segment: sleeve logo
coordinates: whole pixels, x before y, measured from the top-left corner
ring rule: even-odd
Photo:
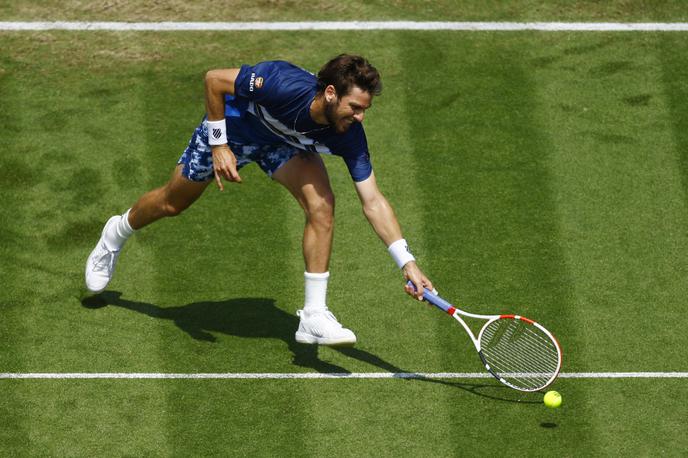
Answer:
[[[258,89],[262,88],[264,82],[264,78],[259,76],[257,78],[255,72],[253,72],[250,77],[249,84],[249,92],[254,92],[254,89]]]

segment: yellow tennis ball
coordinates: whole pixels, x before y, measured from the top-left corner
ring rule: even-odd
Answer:
[[[548,391],[544,396],[544,403],[547,407],[552,408],[558,408],[562,402],[562,398],[560,394],[556,391]]]

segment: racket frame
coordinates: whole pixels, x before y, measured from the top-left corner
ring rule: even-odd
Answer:
[[[453,317],[465,329],[474,345],[483,364],[490,374],[503,384],[517,390],[530,392],[542,390],[553,383],[561,370],[562,358],[562,352],[560,344],[554,335],[543,326],[535,321],[519,315],[508,314],[496,315],[488,315],[476,314],[464,311],[458,308],[442,298],[434,292],[424,288],[423,298],[429,303]],[[494,372],[483,356],[480,341],[485,330],[491,323],[501,319],[509,319],[520,320],[528,324],[536,327],[547,335],[556,346],[558,355],[558,362],[557,367],[553,374],[548,380],[544,386],[531,389],[515,386]],[[469,318],[479,319],[485,321],[479,332],[477,337],[462,317],[462,315]],[[409,280],[409,285],[414,286]]]

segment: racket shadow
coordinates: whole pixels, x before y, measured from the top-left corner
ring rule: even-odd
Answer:
[[[521,392],[500,384],[495,380],[492,384],[484,383],[471,383],[450,381],[439,379],[434,379],[422,377],[410,379],[415,380],[444,385],[459,389],[481,397],[506,402],[526,404],[541,404],[541,393]]]
[[[360,349],[352,347],[335,348],[335,350],[347,356],[370,364],[393,374],[402,374],[398,378],[411,382],[419,382],[437,384],[465,391],[474,395],[499,401],[529,404],[541,404],[540,393],[531,393],[521,392],[500,384],[495,380],[491,383],[477,383],[450,381],[441,379],[431,378],[402,369],[382,359],[375,355]]]

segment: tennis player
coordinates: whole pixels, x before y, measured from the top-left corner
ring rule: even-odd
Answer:
[[[288,189],[304,210],[306,219],[303,241],[303,254],[305,262],[305,299],[303,309],[297,312],[300,322],[295,338],[297,342],[326,345],[353,345],[356,341],[355,333],[341,325],[329,310],[326,302],[334,218],[334,198],[326,169],[320,154],[332,154],[342,157],[348,168],[366,217],[406,279],[411,281],[416,287],[405,286],[406,292],[421,299],[424,286],[432,290],[432,284],[419,268],[403,237],[395,213],[377,186],[362,123],[374,97],[382,92],[379,72],[363,57],[343,54],[327,62],[316,76],[286,61],[269,61],[237,68],[210,70],[205,74],[206,115],[193,134],[168,183],[145,194],[124,214],[111,217],[105,225],[100,239],[87,260],[85,271],[86,286],[92,293],[104,290],[112,278],[119,254],[127,239],[136,231],[162,218],[178,215],[199,198],[209,184],[214,181],[220,190],[224,190],[223,180],[238,183],[242,181],[239,170],[253,161],[270,177]]]

